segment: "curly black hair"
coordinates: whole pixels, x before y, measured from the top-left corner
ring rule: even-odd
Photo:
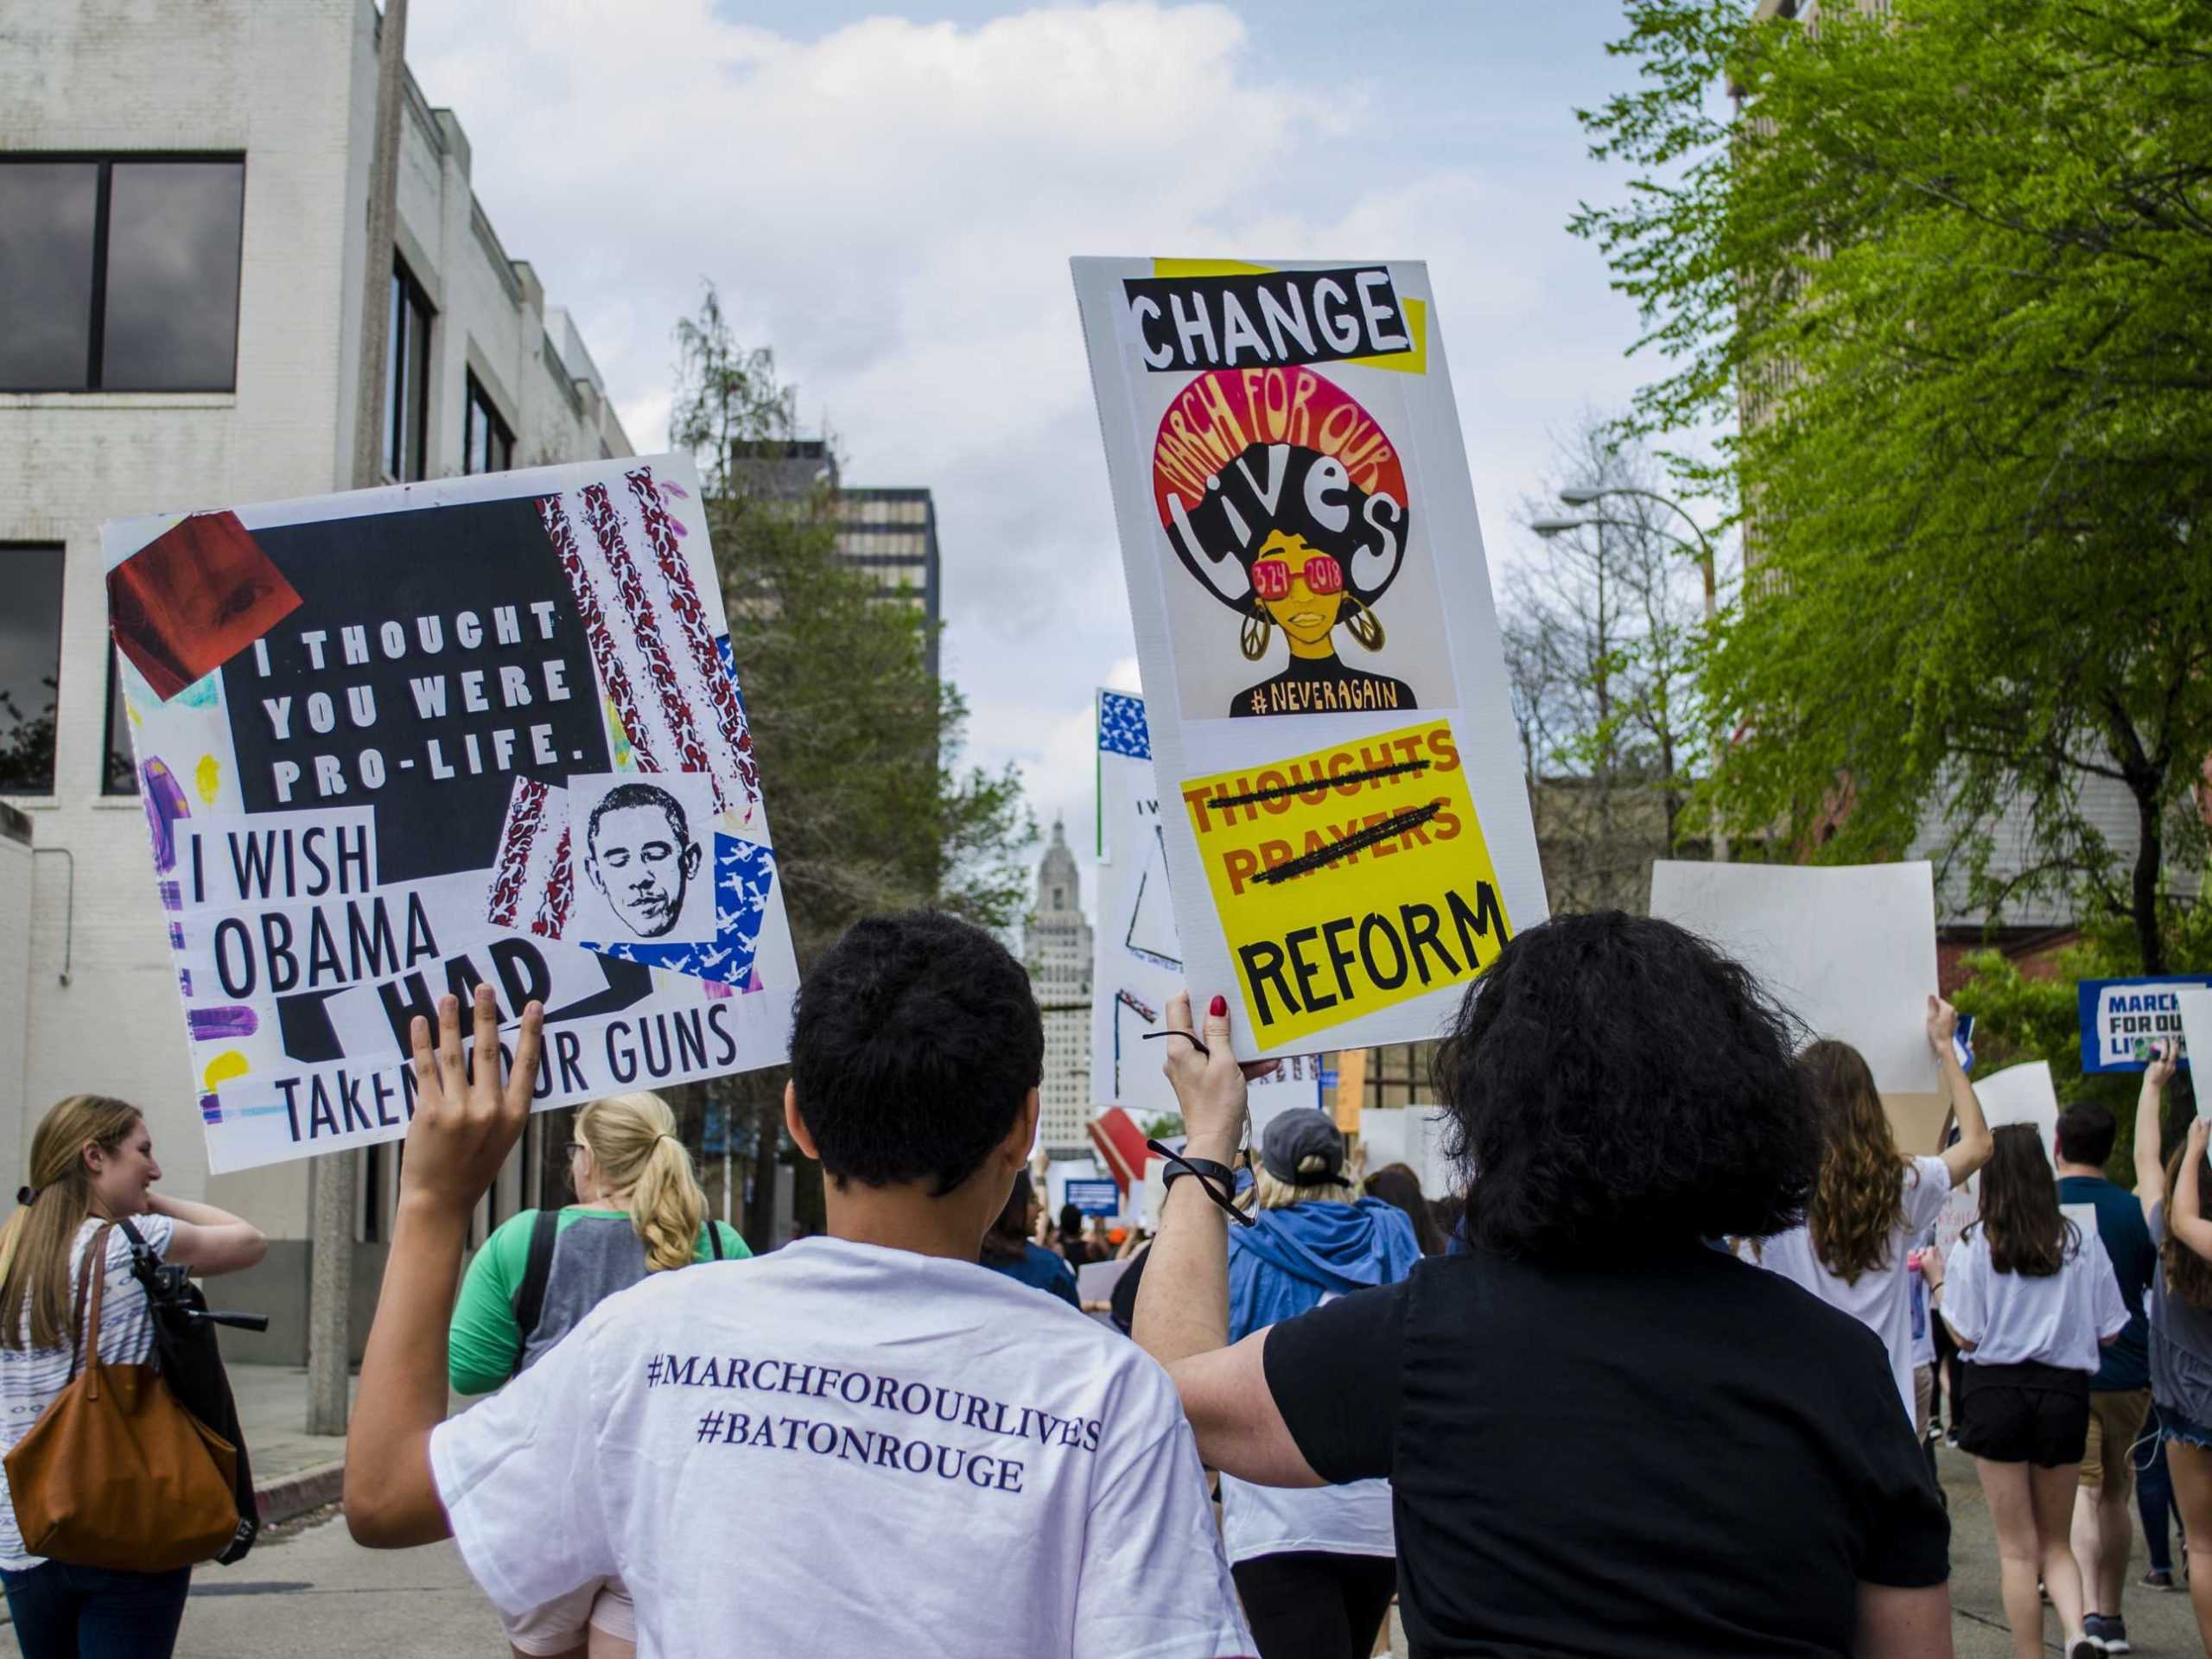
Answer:
[[[980,929],[943,913],[911,912],[863,919],[853,926],[805,975],[796,1002],[791,1041],[791,1075],[798,1107],[830,1178],[879,1187],[927,1179],[933,1196],[944,1197],[967,1179],[1007,1136],[1042,1073],[1043,1037],[1040,1016],[1026,970],[1001,944]]]
[[[1471,1177],[1469,1234],[1481,1248],[1526,1258],[1617,1257],[1644,1247],[1726,1235],[1768,1236],[1802,1220],[1817,1172],[1821,1133],[1816,1106],[1793,1059],[1793,1021],[1770,1000],[1748,970],[1700,938],[1672,924],[1611,912],[1557,917],[1513,938],[1469,991],[1437,1055],[1433,1076],[1448,1122],[1446,1147]]]

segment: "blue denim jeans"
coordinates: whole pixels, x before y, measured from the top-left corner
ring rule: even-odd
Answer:
[[[0,1571],[0,1578],[23,1659],[166,1659],[174,1650],[190,1585],[190,1567],[155,1573],[76,1566],[49,1560],[27,1571]]]

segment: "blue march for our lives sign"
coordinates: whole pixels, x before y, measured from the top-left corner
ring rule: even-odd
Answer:
[[[1066,1182],[1065,1201],[1073,1205],[1085,1216],[1111,1217],[1119,1214],[1122,1208],[1119,1186],[1112,1179],[1075,1179]]]
[[[2150,1059],[2152,1045],[2162,1039],[2182,1039],[2182,1017],[2174,992],[2177,987],[2212,987],[2212,975],[2080,981],[2079,1009],[2082,1063],[2084,1073],[2143,1070]]]

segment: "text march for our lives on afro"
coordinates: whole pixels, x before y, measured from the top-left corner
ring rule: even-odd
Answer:
[[[1433,1038],[1507,940],[1548,913],[1491,593],[1434,297],[1421,263],[1078,258],[1073,264],[1129,592],[1160,806],[1159,832],[1183,967],[1192,988],[1236,988],[1236,1049],[1244,1059]]]
[[[409,1028],[442,997],[491,987],[506,1033],[532,1000],[548,1011],[539,1108],[772,1065],[785,1059],[796,964],[696,474],[684,457],[604,461],[107,524],[102,530],[118,671],[212,1169],[227,1171],[397,1138],[413,1108]]]

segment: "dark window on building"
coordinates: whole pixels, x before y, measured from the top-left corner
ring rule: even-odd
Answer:
[[[467,419],[464,468],[469,474],[499,472],[512,468],[514,437],[473,372],[467,376]]]
[[[1430,1075],[1436,1044],[1424,1043],[1382,1046],[1368,1051],[1363,1104],[1368,1108],[1393,1109],[1435,1104],[1436,1096]]]
[[[121,684],[118,656],[111,647],[107,651],[108,668],[106,696],[107,722],[101,792],[110,795],[135,795],[140,792],[126,702]]]
[[[403,261],[395,260],[391,288],[385,385],[384,466],[386,474],[397,481],[419,481],[426,476],[426,439],[432,310],[428,298]]]
[[[244,165],[239,158],[0,158],[0,389],[16,391],[228,391],[234,390]]]
[[[0,544],[0,585],[8,598],[0,607],[0,792],[34,795],[54,792],[55,721],[60,657],[64,558],[62,547],[51,544]]]

